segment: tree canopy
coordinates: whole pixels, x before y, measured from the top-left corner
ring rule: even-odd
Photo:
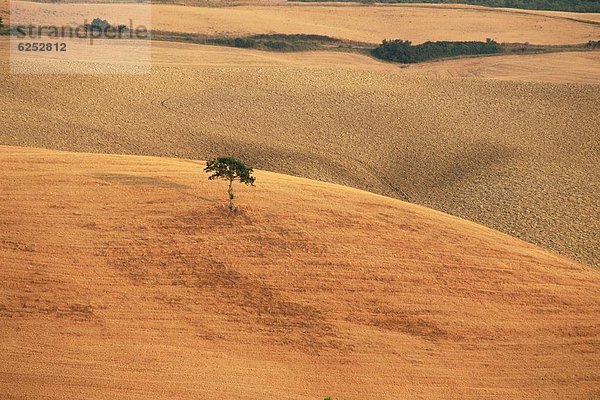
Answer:
[[[247,185],[254,186],[255,178],[253,175],[253,168],[247,166],[241,161],[229,156],[219,157],[215,159],[207,161],[204,172],[211,174],[208,178],[210,180],[214,180],[221,179],[229,182],[228,190],[229,200],[229,209],[233,211],[237,210],[234,204],[233,183],[235,180]]]
[[[416,63],[425,61],[435,59],[468,55],[494,54],[501,52],[501,46],[495,41],[488,39],[484,42],[472,41],[441,41],[433,42],[429,41],[418,45],[414,45],[409,41],[401,40],[384,40],[383,43],[372,51],[373,56],[381,59],[404,63]]]

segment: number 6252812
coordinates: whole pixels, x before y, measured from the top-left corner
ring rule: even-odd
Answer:
[[[35,42],[33,43],[27,42],[25,43],[19,43],[17,46],[17,50],[21,52],[45,52],[60,51],[62,52],[67,51],[67,44],[59,42]]]

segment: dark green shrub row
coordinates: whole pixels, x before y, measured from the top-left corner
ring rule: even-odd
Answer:
[[[600,49],[600,41],[589,41],[586,45],[587,48],[592,49]]]
[[[252,36],[233,38],[224,37],[218,38],[206,38],[203,42],[208,44],[244,48],[250,48],[284,52],[310,50],[326,45],[340,44],[342,41],[326,36],[319,35],[297,34],[286,35],[284,34],[262,34]]]
[[[501,46],[496,42],[488,38],[485,42],[469,41],[459,42],[444,41],[432,42],[427,42],[417,45],[412,45],[411,41],[397,40],[384,40],[382,44],[372,50],[372,55],[380,59],[404,63],[416,63],[436,59],[469,55],[495,54],[501,52]]]

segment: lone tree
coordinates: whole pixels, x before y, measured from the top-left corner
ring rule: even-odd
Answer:
[[[207,173],[213,173],[209,176],[208,180],[222,179],[228,181],[229,208],[231,212],[237,211],[234,203],[233,182],[237,180],[244,184],[254,186],[255,179],[252,175],[253,169],[247,166],[242,162],[232,157],[220,157],[208,161],[204,170]]]

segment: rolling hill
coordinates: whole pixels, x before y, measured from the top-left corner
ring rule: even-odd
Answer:
[[[470,222],[415,205],[345,187],[259,171],[256,188],[237,188],[241,213],[232,217],[225,209],[225,183],[207,181],[198,161],[59,152],[0,146],[0,342],[0,391],[3,399],[182,399],[322,399],[329,394],[335,399],[504,399],[593,398],[600,395],[598,312],[600,308],[600,271],[559,257],[527,243]]]
[[[496,57],[481,62],[482,68],[505,59],[509,66],[497,69],[509,78],[520,75],[522,82],[467,78],[432,77],[424,69],[421,75],[361,56],[328,53],[283,55],[253,51],[162,43],[154,47],[152,74],[136,76],[16,75],[0,74],[0,119],[9,129],[0,131],[0,144],[78,151],[133,154],[204,159],[220,154],[234,154],[262,169],[338,183],[414,202],[475,221],[589,264],[600,265],[600,206],[596,198],[600,190],[600,140],[597,133],[600,122],[600,86],[592,84],[565,84],[554,69],[554,82],[533,82],[538,75],[542,81],[550,69],[535,67],[550,59],[569,76],[571,54],[526,57],[531,63],[528,72],[510,65],[510,58]],[[594,74],[579,74],[579,81],[594,81]],[[0,61],[0,69],[7,69],[8,63]],[[454,66],[453,62],[435,64]]]

